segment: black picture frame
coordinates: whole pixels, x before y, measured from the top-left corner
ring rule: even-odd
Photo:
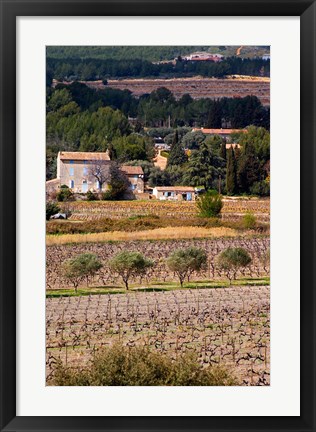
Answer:
[[[293,0],[197,0],[115,1],[105,1],[72,0],[62,1],[0,0],[1,27],[0,124],[1,143],[0,148],[0,201],[1,205],[0,244],[1,316],[1,407],[1,431],[136,431],[140,430],[159,431],[200,430],[225,431],[316,431],[315,408],[315,359],[316,345],[315,318],[316,314],[315,301],[315,207],[316,159],[315,144],[316,112],[315,108],[316,44],[316,8],[315,1]],[[299,417],[124,417],[16,417],[16,218],[16,197],[15,192],[16,152],[16,16],[104,16],[291,16],[300,16],[301,82],[301,134],[300,160],[301,180],[301,260],[300,264],[301,272],[301,413]],[[10,187],[5,181],[10,177]]]

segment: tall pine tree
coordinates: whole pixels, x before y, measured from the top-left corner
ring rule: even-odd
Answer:
[[[214,181],[218,178],[219,168],[221,168],[223,163],[223,159],[213,154],[209,145],[205,141],[200,145],[200,149],[192,152],[184,177],[184,182],[189,185],[196,186],[203,186],[206,190],[214,188]]]

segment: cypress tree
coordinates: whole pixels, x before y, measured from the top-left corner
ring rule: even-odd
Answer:
[[[176,145],[178,142],[179,141],[178,130],[176,129],[175,133],[173,138],[172,145]]]
[[[179,143],[178,132],[176,130],[173,140],[170,153],[169,152],[168,162],[168,166],[177,165],[181,165],[186,162],[187,162],[187,156],[180,142]]]
[[[253,183],[260,180],[260,170],[259,161],[255,153],[255,149],[253,143],[245,143],[238,159],[238,173],[237,171],[238,186],[241,192],[249,193],[251,187]]]
[[[227,194],[229,195],[233,195],[238,192],[237,191],[237,169],[235,156],[234,151],[232,146],[228,149],[227,156],[227,163],[226,180],[226,184]]]
[[[220,156],[221,158],[226,160],[227,156],[226,147],[226,142],[223,142],[221,145],[220,152]]]

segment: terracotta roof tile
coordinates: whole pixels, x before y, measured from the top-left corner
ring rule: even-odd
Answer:
[[[154,188],[158,191],[167,191],[184,192],[193,192],[195,191],[194,187],[188,186],[163,186],[159,187]]]
[[[88,161],[94,160],[92,161],[98,160],[109,161],[110,159],[108,152],[60,152],[60,159],[63,160],[71,160],[82,161],[86,160]]]
[[[56,178],[46,181],[46,185],[52,185],[60,183],[60,179]]]
[[[239,132],[247,133],[247,130],[245,129],[216,129],[198,128],[193,128],[192,131],[195,132],[200,131],[204,133],[205,134],[224,134],[241,133]]]
[[[128,175],[142,175],[144,174],[143,170],[141,166],[129,166],[125,165],[121,167],[121,170],[125,172]]]

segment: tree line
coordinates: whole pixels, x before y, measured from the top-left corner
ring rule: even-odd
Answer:
[[[64,117],[84,111],[94,112],[103,107],[109,107],[115,110],[120,110],[125,116],[137,119],[136,132],[143,127],[158,127],[170,125],[171,127],[182,126],[198,126],[218,128],[225,127],[243,128],[251,124],[269,129],[270,125],[270,109],[263,107],[259,99],[255,96],[247,96],[243,98],[223,98],[219,100],[215,100],[208,98],[194,99],[188,94],[184,94],[178,101],[169,89],[162,87],[148,94],[144,94],[139,98],[134,97],[130,91],[107,88],[103,90],[94,90],[79,82],[75,82],[70,85],[59,84],[55,89],[49,89],[47,97],[47,112],[55,112],[59,110],[59,117]]]
[[[219,53],[229,57],[235,55],[237,50],[237,46],[189,46],[187,45],[183,46],[165,45],[161,46],[153,45],[148,45],[138,46],[134,45],[114,46],[47,46],[46,51],[47,57],[61,59],[81,59],[90,58],[106,60],[109,59],[127,60],[134,59],[140,59],[147,60],[152,62],[173,60],[179,56],[185,56],[194,52]],[[243,46],[239,56],[243,58],[249,58],[260,57],[270,53],[270,46],[252,46]]]
[[[108,59],[84,58],[64,59],[47,57],[46,62],[46,71],[47,85],[51,85],[52,79],[63,80],[81,80],[85,81],[104,80],[111,78],[133,78],[156,77],[168,77],[179,78],[199,75],[205,77],[209,77],[222,78],[226,76],[235,74],[244,75],[270,77],[270,60],[264,60],[260,58],[251,58],[229,57],[220,62],[185,60],[180,56],[175,62],[157,63],[153,63],[147,60],[139,59]]]
[[[197,273],[206,270],[208,260],[205,250],[194,247],[190,247],[185,249],[178,249],[172,252],[166,260],[166,263],[170,271],[178,278],[181,288],[186,280],[189,282],[193,273]],[[111,270],[120,277],[127,291],[131,279],[145,276],[148,270],[154,266],[154,261],[148,258],[144,257],[142,253],[134,251],[124,251],[117,254],[109,260],[107,264]],[[62,270],[64,277],[72,283],[76,292],[80,284],[85,281],[88,288],[91,280],[104,265],[94,253],[84,253],[66,260],[62,264]],[[243,248],[233,248],[229,247],[218,254],[215,260],[218,267],[224,271],[231,285],[232,280],[236,279],[238,270],[249,265],[252,260],[250,254]]]
[[[81,59],[90,58],[104,60],[110,59],[123,60],[140,59],[147,60],[151,62],[156,61],[171,60],[181,55],[186,55],[191,52],[200,51],[208,51],[211,46],[181,46],[167,45],[161,46],[153,45],[155,46],[145,45],[144,46],[126,45],[122,46],[116,45],[114,46],[47,46],[46,51],[47,57],[67,60],[68,59]],[[221,47],[217,47],[219,52],[225,52],[227,47],[223,46]]]

